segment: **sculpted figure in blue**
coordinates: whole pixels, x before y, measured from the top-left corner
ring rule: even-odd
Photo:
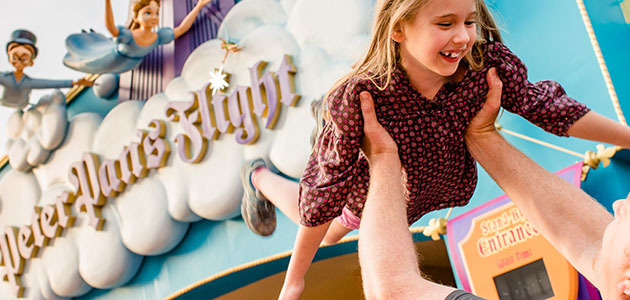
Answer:
[[[27,67],[32,66],[38,53],[36,45],[36,37],[32,32],[22,29],[18,29],[11,34],[11,38],[6,47],[9,61],[16,71],[0,73],[0,85],[3,89],[0,92],[0,104],[6,106],[18,109],[24,109],[29,103],[30,93],[32,89],[67,88],[77,85],[84,85],[91,86],[93,83],[85,79],[81,79],[77,81],[67,80],[52,80],[32,78],[24,74],[23,70]]]
[[[161,28],[154,32],[153,30],[159,23],[160,0],[137,0],[133,7],[133,20],[129,28],[122,26],[115,26],[110,0],[105,0],[105,26],[115,39],[108,38],[101,34],[94,32],[85,32],[68,36],[66,40],[67,53],[64,59],[64,64],[68,67],[82,72],[95,74],[110,73],[120,73],[128,71],[136,67],[142,62],[143,58],[159,45],[168,43],[182,35],[190,29],[202,7],[212,0],[199,0],[193,9],[176,28]]]

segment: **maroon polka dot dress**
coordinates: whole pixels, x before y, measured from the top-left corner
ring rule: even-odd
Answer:
[[[363,120],[361,115],[359,95],[360,91],[369,91],[374,99],[377,118],[398,144],[400,158],[407,175],[407,186],[409,194],[407,209],[409,225],[426,213],[438,209],[467,204],[473,193],[477,180],[476,163],[464,144],[464,133],[470,121],[482,107],[487,93],[486,73],[489,68],[496,67],[503,84],[502,105],[504,109],[520,115],[541,128],[557,135],[564,136],[571,125],[589,111],[587,107],[568,97],[563,89],[557,82],[547,81],[532,83],[527,80],[527,70],[520,60],[505,46],[498,42],[487,42],[484,57],[484,68],[479,71],[467,70],[462,81],[445,83],[432,100],[426,99],[413,88],[403,70],[398,69],[393,73],[390,85],[382,91],[375,87],[369,80],[351,79],[332,92],[327,102],[331,118],[320,133],[300,183],[299,209],[302,225],[315,226],[328,222],[341,214],[344,205],[357,216],[361,216],[368,189],[369,179],[369,168],[367,160],[360,151],[363,132]]]

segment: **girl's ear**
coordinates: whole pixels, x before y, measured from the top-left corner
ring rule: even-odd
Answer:
[[[397,27],[391,34],[391,38],[395,41],[399,43],[403,42],[405,39],[404,33],[403,33],[401,28],[399,27]]]

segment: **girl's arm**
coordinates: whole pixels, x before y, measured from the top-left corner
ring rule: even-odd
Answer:
[[[110,0],[105,0],[105,25],[106,27],[113,37],[117,37],[119,35],[119,31],[117,28],[114,23],[114,19],[111,5]]]
[[[574,123],[567,132],[571,136],[589,140],[597,141],[620,146],[624,148],[630,148],[630,127],[614,121],[595,112],[590,111]]]
[[[299,225],[293,252],[291,256],[285,279],[279,299],[286,300],[298,300],[304,288],[304,277],[311,263],[318,248],[324,237],[331,222],[321,225],[313,227],[307,227],[303,225]]]
[[[184,34],[190,29],[194,22],[202,7],[210,2],[212,0],[199,0],[194,8],[189,13],[180,24],[180,25],[175,28],[174,29],[174,37],[177,38]]]

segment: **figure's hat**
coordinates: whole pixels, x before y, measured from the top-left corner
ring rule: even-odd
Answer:
[[[27,30],[23,29],[18,29],[13,31],[11,35],[10,40],[5,47],[8,53],[9,47],[12,43],[17,43],[23,45],[30,45],[34,50],[33,58],[37,57],[38,50],[35,44],[37,40],[36,36],[31,32]]]

